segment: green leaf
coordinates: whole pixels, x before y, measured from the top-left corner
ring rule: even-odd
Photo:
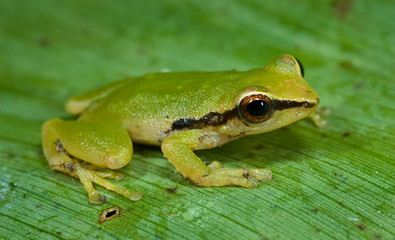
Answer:
[[[389,0],[373,1],[336,0],[330,1],[154,1],[51,1],[3,0],[0,4],[0,239],[50,239],[55,238],[78,239],[307,239],[395,239],[395,104],[395,39],[394,2]],[[99,206],[90,204],[85,190],[79,181],[50,169],[41,149],[41,125],[45,120],[58,117],[72,119],[63,109],[63,103],[69,97],[119,79],[169,69],[173,71],[247,69],[264,66],[270,59],[282,53],[291,53],[304,63],[307,81],[321,96],[321,106],[331,107],[333,111],[326,129],[317,129],[307,120],[273,132],[243,138],[216,149],[197,151],[204,161],[218,160],[228,167],[270,168],[273,172],[273,181],[253,189],[233,187],[203,188],[195,186],[179,175],[163,156],[159,148],[138,146],[130,164],[121,170],[127,177],[117,185],[145,193],[141,201],[134,202],[98,187],[99,191],[107,196],[108,202]],[[101,212],[113,206],[120,207],[120,217],[98,224]]]

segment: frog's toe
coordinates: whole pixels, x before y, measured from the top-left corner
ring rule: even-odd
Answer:
[[[113,179],[119,181],[123,179],[124,178],[124,174],[122,173],[115,172],[111,171],[99,171],[95,170],[94,173],[98,176],[102,178],[106,178]]]
[[[140,192],[135,192],[127,190],[124,195],[124,196],[128,198],[132,201],[137,201],[141,199],[143,194]]]
[[[104,187],[109,190],[113,191],[124,196],[124,197],[128,198],[132,201],[136,201],[142,198],[142,194],[141,192],[137,192],[131,191],[127,189],[119,187],[111,183],[96,175],[93,179],[93,182]]]
[[[89,201],[94,204],[101,204],[105,202],[106,201],[106,197],[102,195],[101,195],[95,191],[91,193],[89,193]]]
[[[271,170],[267,169],[250,169],[249,172],[253,174],[257,177],[259,181],[263,182],[267,182],[271,180],[272,178],[272,174]]]
[[[213,170],[216,169],[222,168],[222,164],[221,163],[217,161],[214,161],[208,165],[209,168]]]
[[[243,169],[243,174],[242,176],[247,179],[247,184],[244,186],[242,187],[251,188],[255,188],[257,187],[259,182],[265,182],[270,181],[272,176],[272,172],[268,169],[245,169],[247,168]]]
[[[329,124],[325,117],[331,114],[331,108],[325,107],[318,107],[309,117],[312,121],[316,127],[320,128],[324,128],[328,126]]]
[[[240,184],[240,186],[248,188],[257,188],[259,183],[259,179],[254,175],[253,174],[247,175],[249,174],[243,174],[243,176],[245,179],[245,184]]]
[[[80,180],[83,184],[85,188],[88,191],[90,203],[91,202],[95,204],[99,204],[103,203],[106,199],[105,197],[97,193],[94,188],[92,183],[95,183],[109,190],[113,191],[126,197],[133,201],[137,201],[141,198],[142,194],[141,192],[134,192],[124,188],[119,187],[104,179],[103,177],[107,177],[111,178],[116,179],[123,177],[124,175],[113,172],[102,172],[91,170],[86,167],[82,167],[77,164],[75,165],[79,167],[75,171],[75,173]]]
[[[241,169],[219,168],[211,168],[212,172],[208,175],[195,180],[196,185],[208,187],[215,186],[220,186],[233,185],[240,186],[248,188],[256,188],[260,181],[265,182],[269,181],[271,178],[271,171],[267,169],[247,169],[245,168]]]

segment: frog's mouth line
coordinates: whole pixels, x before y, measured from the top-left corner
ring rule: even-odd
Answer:
[[[275,110],[281,111],[285,109],[293,108],[298,107],[308,108],[312,108],[317,104],[305,101],[300,102],[287,100],[273,100],[272,103],[274,107]]]
[[[223,112],[225,113],[211,112],[202,117],[198,119],[190,118],[182,118],[173,122],[172,124],[172,128],[166,132],[169,132],[178,129],[182,129],[186,128],[191,129],[199,129],[203,128],[207,126],[217,126],[222,125],[229,121],[231,119],[235,117],[237,117],[237,110],[235,107],[234,109]]]

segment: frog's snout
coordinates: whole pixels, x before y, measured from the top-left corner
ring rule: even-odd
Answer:
[[[309,101],[305,103],[304,107],[307,108],[313,108],[315,109],[318,105],[320,101],[319,97],[314,98],[316,99],[309,100]]]
[[[314,108],[315,108],[319,105],[320,101],[320,98],[317,96],[315,99],[314,104],[315,104]]]

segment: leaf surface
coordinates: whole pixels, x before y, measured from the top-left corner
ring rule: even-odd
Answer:
[[[360,1],[344,0],[322,1],[156,1],[69,1],[0,1],[0,238],[67,239],[277,239],[394,239],[395,233],[395,123],[395,67],[395,23],[393,19],[394,1]],[[333,112],[328,119],[331,125],[324,129],[317,129],[309,121],[302,121],[282,129],[265,134],[246,137],[217,148],[196,152],[205,162],[220,161],[227,167],[270,168],[273,172],[273,181],[253,189],[233,187],[211,188],[196,187],[174,171],[174,167],[164,158],[158,147],[136,146],[134,157],[128,166],[120,170],[127,178],[116,184],[144,193],[143,199],[135,203],[98,187],[109,199],[105,204],[97,206],[89,203],[85,189],[79,181],[50,169],[41,151],[41,124],[51,118],[73,119],[63,110],[63,103],[69,97],[119,79],[168,69],[173,71],[247,69],[264,66],[274,57],[283,53],[293,54],[304,64],[307,82],[320,94],[321,106],[331,107]],[[98,224],[101,212],[113,206],[121,207],[120,217]]]

